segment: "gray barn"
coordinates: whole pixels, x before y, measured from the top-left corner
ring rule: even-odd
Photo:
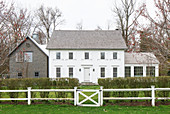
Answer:
[[[48,52],[46,49],[46,45],[41,45],[37,43],[34,39],[28,37],[23,41],[13,50],[12,50],[8,56],[9,58],[10,78],[35,78],[44,77],[48,77]]]

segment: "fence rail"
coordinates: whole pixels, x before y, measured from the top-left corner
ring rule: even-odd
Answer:
[[[125,91],[151,91],[153,89],[149,88],[142,88],[138,89],[134,88],[136,89],[103,89],[104,92],[112,92],[110,91],[115,92],[115,91],[117,92],[120,91],[118,92],[122,91],[124,92]]]
[[[31,87],[28,87],[27,90],[0,90],[0,92],[27,92],[27,98],[0,98],[0,100],[27,100],[29,105],[31,104],[31,100],[69,100],[74,101],[74,105],[85,106],[102,106],[103,104],[103,100],[151,100],[151,105],[154,106],[155,106],[155,100],[170,100],[170,97],[155,97],[155,92],[158,91],[170,91],[170,88],[155,88],[155,86],[151,86],[151,88],[143,88],[125,89],[103,89],[103,87],[100,87],[100,89],[77,89],[77,87],[74,87],[74,89],[31,89]],[[125,92],[128,91],[149,91],[151,92],[151,96],[149,97],[104,97],[103,94],[105,92]],[[31,92],[73,92],[74,94],[74,98],[31,98]],[[96,104],[98,105],[84,104],[85,105],[81,104],[86,101],[89,100],[90,100]],[[79,103],[79,94],[84,95],[82,96],[87,97]],[[82,92],[97,92],[93,94],[94,95],[88,96],[86,95]],[[91,98],[96,95],[98,95],[98,102],[96,102]]]

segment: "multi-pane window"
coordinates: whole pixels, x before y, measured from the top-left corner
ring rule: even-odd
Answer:
[[[56,68],[56,77],[61,77],[61,68]]]
[[[101,52],[101,59],[105,59],[105,52]]]
[[[154,77],[155,75],[155,67],[153,66],[147,66],[146,69],[146,76],[149,76]]]
[[[73,59],[73,52],[69,52],[69,59]]]
[[[143,67],[141,66],[138,66],[134,67],[134,76],[137,77],[142,77],[143,75]]]
[[[113,59],[117,59],[117,52],[113,52]]]
[[[59,51],[58,53],[57,51],[56,55],[56,59],[60,59],[60,55],[61,56]]]
[[[35,77],[39,77],[39,72],[35,72]]]
[[[117,67],[113,68],[113,77],[117,77],[117,68],[115,68]]]
[[[69,68],[69,77],[72,78],[73,78],[73,68]]]
[[[18,78],[22,78],[22,72],[19,72],[18,74]]]
[[[85,52],[85,59],[89,59],[89,52]]]
[[[105,77],[105,68],[101,68],[101,77]]]
[[[16,62],[23,62],[23,52],[21,51],[17,53],[16,54]]]
[[[24,52],[24,61],[27,62],[32,62],[33,61],[32,57],[33,59],[33,52]]]
[[[131,77],[131,68],[132,67],[129,66],[125,67],[125,77]]]

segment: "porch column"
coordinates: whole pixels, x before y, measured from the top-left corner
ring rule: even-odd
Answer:
[[[134,77],[134,66],[131,66],[131,77]]]
[[[158,77],[159,75],[159,65],[156,65],[155,68],[155,77]]]
[[[143,77],[146,77],[146,65],[143,65]]]

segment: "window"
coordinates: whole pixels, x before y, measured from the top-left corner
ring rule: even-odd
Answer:
[[[72,78],[73,78],[73,68],[69,68],[69,77]]]
[[[73,52],[69,52],[69,59],[73,59]]]
[[[16,62],[23,62],[23,52],[21,51],[17,53],[16,54]]]
[[[22,78],[22,72],[19,72],[18,74],[18,78]]]
[[[85,59],[89,59],[89,52],[85,52]]]
[[[56,59],[60,59],[60,52],[57,52],[56,55]]]
[[[101,68],[101,77],[105,77],[105,68]]]
[[[125,67],[125,77],[131,77],[131,68],[132,67],[129,66]]]
[[[134,67],[134,76],[137,77],[142,77],[143,75],[143,67]]]
[[[113,77],[117,77],[117,68],[113,68]]]
[[[105,59],[105,52],[101,52],[101,59]]]
[[[35,72],[35,77],[39,77],[39,72]]]
[[[156,77],[155,76],[155,67],[153,66],[147,66],[146,69],[146,76]]]
[[[117,59],[117,52],[113,52],[113,59]]]
[[[56,68],[56,77],[61,77],[61,69],[60,68]]]
[[[24,52],[24,61],[27,62],[32,62],[33,61],[32,56],[33,58],[33,52]]]

